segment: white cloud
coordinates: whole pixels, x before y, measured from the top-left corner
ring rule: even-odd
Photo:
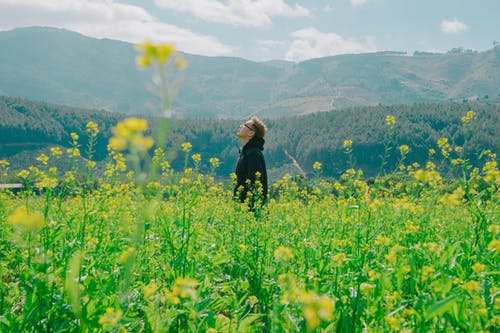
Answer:
[[[364,5],[367,1],[368,0],[350,0],[351,6],[354,7],[360,7]]]
[[[242,26],[258,27],[272,24],[271,17],[276,16],[289,16],[293,17],[302,16],[307,16],[310,14],[307,9],[298,5],[290,6],[286,4],[283,0],[233,0],[225,3],[217,0],[154,0],[159,7],[186,13],[190,14],[205,21]]]
[[[179,50],[190,53],[209,55],[230,55],[233,51],[231,47],[222,43],[212,36],[198,34],[186,29],[163,23],[140,7],[115,2],[111,0],[102,1],[90,0],[0,0],[0,9],[2,16],[0,23],[0,30],[9,30],[17,27],[36,26],[49,26],[63,28],[81,33],[92,37],[116,39],[134,43],[150,40],[154,42],[174,43]]]
[[[455,19],[451,21],[449,20],[443,20],[441,23],[441,31],[446,34],[455,34],[459,33],[468,29],[468,26],[464,24],[465,23],[458,21],[455,17]]]
[[[364,43],[359,42],[351,39],[346,39],[339,35],[334,33],[324,33],[319,31],[314,28],[307,28],[293,32],[292,36],[294,39],[285,56],[286,60],[298,62],[309,59],[342,54],[373,52],[377,50],[373,42],[370,38],[366,38]]]

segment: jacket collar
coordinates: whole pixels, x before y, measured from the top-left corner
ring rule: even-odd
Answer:
[[[253,138],[248,141],[243,147],[242,151],[244,152],[249,149],[252,148],[257,148],[262,151],[264,148],[265,140],[262,138],[253,137]]]

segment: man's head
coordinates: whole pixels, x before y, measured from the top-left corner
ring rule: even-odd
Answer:
[[[256,117],[252,117],[251,119],[240,125],[237,133],[239,138],[245,141],[249,141],[252,137],[262,138],[266,135],[267,129],[265,125],[261,120]]]

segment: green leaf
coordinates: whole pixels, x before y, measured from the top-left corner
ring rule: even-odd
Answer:
[[[74,313],[79,317],[81,314],[80,291],[79,279],[81,267],[83,259],[83,253],[80,251],[76,251],[71,258],[68,263],[66,274],[65,287],[66,294],[67,294]]]
[[[256,321],[257,321],[264,316],[260,314],[252,314],[247,316],[239,322],[239,325],[238,330],[241,332],[247,332],[254,331],[255,329]]]
[[[452,307],[456,304],[456,300],[459,296],[455,294],[453,294],[442,300],[438,301],[433,304],[425,311],[424,316],[424,317],[426,321],[431,319],[444,313],[452,309]]]

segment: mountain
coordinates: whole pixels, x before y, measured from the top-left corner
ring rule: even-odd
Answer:
[[[454,50],[444,54],[417,52],[411,56],[396,52],[344,55],[314,59],[298,63],[282,61],[255,62],[235,57],[211,57],[183,54],[188,64],[173,102],[173,109],[179,118],[242,118],[252,114],[267,118],[305,114],[355,106],[406,104],[429,102],[459,102],[477,100],[493,103],[500,103],[500,45],[485,52]],[[85,108],[100,109],[128,114],[150,114],[159,107],[159,99],[146,88],[151,82],[151,70],[136,70],[135,59],[138,53],[132,44],[113,40],[91,38],[66,30],[42,27],[33,27],[0,32],[0,94]]]

